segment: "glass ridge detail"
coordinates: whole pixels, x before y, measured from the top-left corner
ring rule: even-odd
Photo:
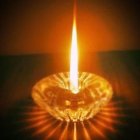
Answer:
[[[84,72],[80,72],[78,76],[79,78],[78,83],[79,81],[79,93],[75,94],[72,93],[69,89],[70,89],[69,76],[69,72],[63,72],[65,73],[60,73],[54,74],[44,78],[35,84],[32,91],[32,98],[34,99],[35,103],[48,112],[54,117],[57,119],[64,121],[71,121],[75,122],[78,121],[82,121],[91,118],[97,114],[110,100],[112,96],[113,93],[111,85],[104,79],[101,77],[95,74]]]

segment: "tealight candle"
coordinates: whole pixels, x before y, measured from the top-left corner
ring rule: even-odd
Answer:
[[[91,118],[97,114],[101,109],[104,106],[108,103],[112,96],[113,91],[111,86],[106,80],[99,76],[98,75],[85,72],[78,72],[78,58],[77,37],[76,25],[76,21],[75,17],[73,21],[72,40],[71,50],[70,67],[70,72],[64,72],[51,75],[43,79],[36,83],[34,87],[33,86],[32,96],[35,102],[36,103],[42,108],[48,112],[57,119],[64,121],[71,121],[75,122],[78,121],[82,121]]]
[[[72,120],[73,121],[82,121],[86,119],[92,118],[94,116],[100,111],[102,107],[108,103],[112,96],[112,89],[110,85],[106,80],[101,77],[91,73],[83,72],[79,73],[78,78],[79,87],[79,91],[77,94],[73,93],[70,89],[69,74],[68,72],[62,73],[54,74],[47,77],[38,82],[33,88],[32,96],[35,102],[42,108],[47,111],[53,116],[58,119],[68,121]]]

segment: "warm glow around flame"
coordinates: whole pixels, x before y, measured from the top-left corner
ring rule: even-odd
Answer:
[[[78,93],[78,54],[77,35],[76,25],[76,21],[75,16],[73,22],[72,38],[71,50],[70,59],[70,89],[73,93],[77,94],[75,93]]]

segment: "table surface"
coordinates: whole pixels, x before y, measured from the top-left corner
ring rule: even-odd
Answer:
[[[139,129],[140,131],[140,51],[111,51],[109,52],[105,52],[91,53],[87,56],[82,58],[83,62],[84,63],[80,63],[79,69],[82,71],[86,71],[95,73],[105,78],[111,83],[114,92],[113,97],[110,103],[98,114],[93,118],[89,120],[83,122],[74,123],[70,122],[69,124],[56,120],[46,112],[42,110],[36,105],[34,103],[31,97],[31,93],[32,87],[37,81],[46,76],[57,72],[64,71],[68,71],[68,66],[66,56],[62,54],[38,54],[28,55],[6,56],[0,56],[0,121],[0,139],[5,140],[13,139],[16,140],[31,140],[62,139],[69,139],[80,140],[84,139],[88,140],[92,139],[115,140],[131,140],[136,138],[140,138]]]

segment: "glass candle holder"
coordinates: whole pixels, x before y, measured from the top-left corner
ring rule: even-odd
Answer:
[[[79,91],[77,94],[73,94],[70,90],[69,73],[70,72],[61,72],[63,73],[59,73],[51,75],[41,80],[34,85],[32,92],[32,96],[36,104],[37,104],[42,108],[48,112],[57,119],[64,121],[71,121],[75,122],[78,121],[82,121],[91,118],[97,114],[101,109],[103,107],[108,103],[111,98],[113,93],[111,85],[104,79],[98,75],[85,72],[80,72],[78,77],[80,78],[78,79],[79,85]]]

